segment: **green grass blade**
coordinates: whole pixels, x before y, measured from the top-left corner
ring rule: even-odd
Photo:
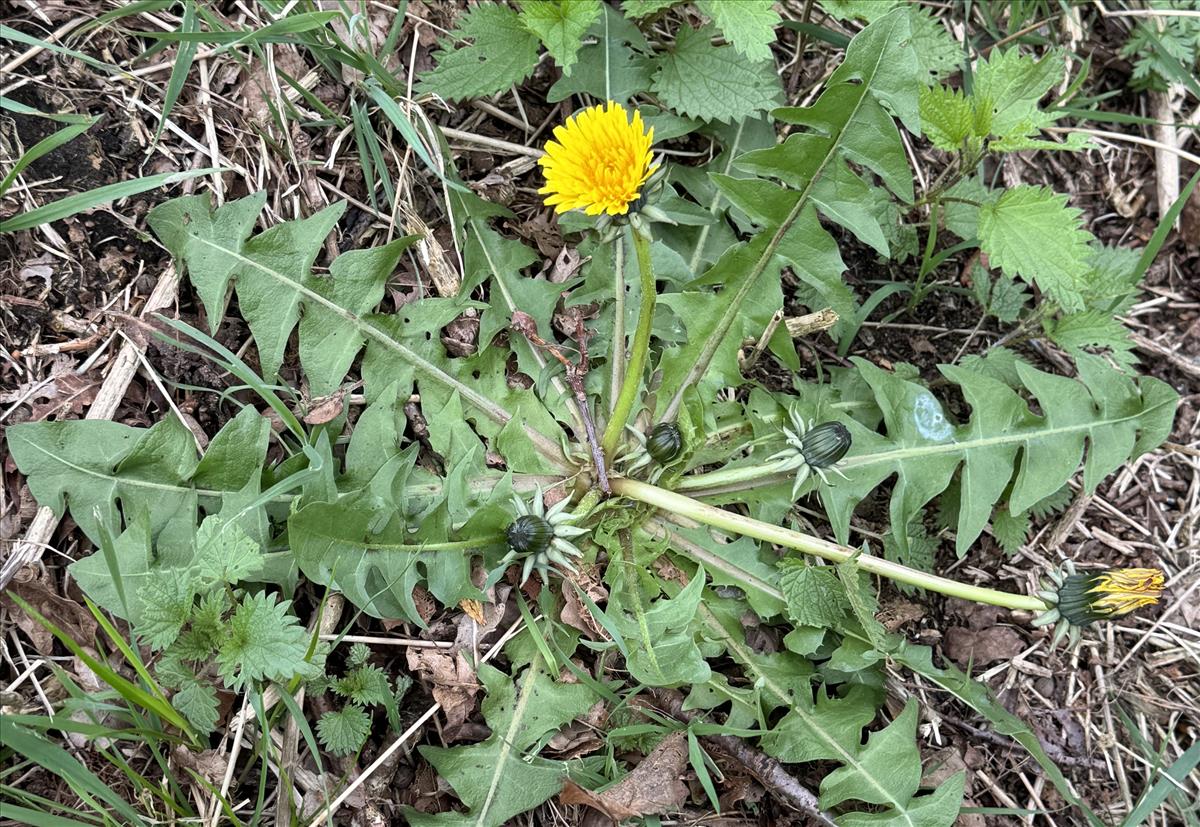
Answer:
[[[80,644],[44,617],[17,595],[13,594],[11,598],[23,611],[49,631],[70,651],[79,658],[106,683],[128,702],[151,712],[187,734],[192,732],[190,724],[169,704],[121,676],[104,662],[92,656],[83,650]]]
[[[8,725],[0,720],[0,728],[3,732],[2,741],[6,746],[62,779],[87,804],[102,813],[106,805],[129,823],[141,823],[141,816],[111,788],[90,770],[66,751],[42,737],[20,727]]]
[[[430,171],[437,175],[447,186],[461,192],[471,192],[465,186],[448,178],[432,158],[419,137],[415,127],[392,97],[377,83],[368,80],[367,86],[368,94],[409,145]]]
[[[3,810],[5,817],[32,827],[92,827],[103,822],[95,821],[82,821],[10,804],[5,804]]]
[[[17,176],[34,161],[64,145],[85,132],[95,124],[97,119],[90,118],[85,121],[69,125],[36,143],[20,157],[6,176],[0,182],[0,198],[6,193]]]
[[[127,75],[126,71],[115,65],[100,61],[85,54],[58,44],[39,39],[5,25],[0,25],[0,40],[7,40],[29,46],[34,46],[45,49],[54,53],[78,60],[92,67],[109,74]]]
[[[119,182],[67,197],[17,215],[0,223],[0,233],[20,231],[67,218],[80,212],[98,207],[120,199],[203,175],[225,171],[218,168],[205,168],[197,170],[161,174]]]
[[[1143,252],[1135,270],[1136,276],[1135,281],[1140,282],[1144,277],[1146,272],[1161,248],[1197,184],[1200,180],[1200,170],[1197,171],[1181,191],[1179,196],[1164,216],[1160,218],[1159,224]]]
[[[88,122],[94,120],[89,116],[67,113],[47,113],[9,98],[0,96],[0,110],[6,110],[18,114],[42,118],[59,122],[73,124]]]
[[[1186,782],[1186,778],[1200,763],[1200,741],[1191,745],[1171,766],[1160,772],[1162,776],[1143,796],[1122,824],[1122,827],[1137,827],[1150,817],[1169,795],[1178,791]]]
[[[195,42],[185,42],[180,44],[165,92],[159,123],[155,131],[151,149],[156,145],[189,75],[199,44]],[[198,30],[194,0],[186,0],[179,32],[190,33]]]

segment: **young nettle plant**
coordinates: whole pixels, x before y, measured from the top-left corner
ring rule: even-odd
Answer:
[[[845,267],[822,217],[870,240],[884,255],[905,242],[901,215],[919,208],[896,119],[915,137],[926,128],[921,92],[937,75],[918,62],[913,13],[898,8],[862,29],[813,105],[774,112],[796,129],[778,145],[766,123],[714,129],[722,165],[701,170],[654,160],[654,130],[619,100],[586,107],[557,128],[542,161],[545,199],[592,258],[579,276],[558,284],[523,274],[538,256],[490,225],[504,210],[460,188],[448,189],[465,268],[459,295],[420,298],[391,313],[379,312],[387,279],[413,238],[341,254],[319,275],[313,268],[345,205],[254,233],[263,194],[214,207],[205,196],[178,197],[151,210],[148,224],[189,276],[216,330],[231,292],[256,342],[263,375],[277,374],[293,337],[310,398],[337,393],[356,369],[368,406],[311,428],[215,340],[175,322],[260,393],[285,424],[277,435],[249,405],[223,428],[198,460],[190,432],[172,417],[144,430],[103,422],[39,422],[9,429],[12,452],[38,501],[71,514],[89,538],[122,526],[116,580],[145,576],[172,587],[149,600],[152,624],[133,624],[156,647],[217,656],[222,679],[302,680],[313,654],[282,615],[299,579],[338,592],[369,616],[426,625],[414,595],[428,593],[444,608],[488,597],[476,583],[544,581],[539,608],[554,619],[583,566],[597,566],[610,591],[606,605],[580,598],[598,626],[590,648],[617,655],[638,684],[685,688],[690,709],[724,711],[727,724],[780,762],[832,762],[820,786],[820,805],[838,824],[953,824],[959,811],[964,776],[922,794],[916,704],[863,740],[882,703],[887,660],[915,670],[1015,734],[1069,802],[1079,799],[1028,729],[1003,711],[982,686],[882,627],[873,576],[1062,623],[1061,635],[1157,601],[1164,587],[1161,572],[1046,573],[1054,581],[1022,595],[949,579],[910,565],[926,506],[938,498],[960,554],[968,554],[999,508],[1022,515],[1055,499],[1082,464],[1084,491],[1167,438],[1178,395],[1158,379],[1132,376],[1084,349],[1075,354],[1079,379],[1044,372],[1012,353],[938,368],[971,412],[957,420],[914,369],[885,370],[860,358],[788,393],[770,393],[743,375],[737,356],[745,339],[760,339],[785,368],[801,367],[786,327],[762,332],[784,301],[782,268],[791,267],[809,297],[833,296],[852,317],[857,304],[838,276]],[[479,824],[496,825],[549,799],[569,772],[598,785],[593,765],[539,758],[547,735],[614,690],[573,661],[580,634],[554,622],[537,624],[508,646],[512,677],[481,667],[489,740],[471,747],[422,749]],[[1058,198],[1014,190],[971,205],[992,261],[1067,299],[1075,276],[1052,243],[1015,248],[1012,221],[1071,218]],[[350,705],[318,730],[339,753],[361,748],[370,704],[392,704],[360,650],[332,686]],[[241,611],[266,612],[294,652],[294,671],[221,654]],[[885,558],[848,544],[855,507],[890,482],[891,551]],[[470,308],[480,318],[477,349],[452,357],[439,331]],[[815,495],[829,520],[833,541],[787,527],[795,502]],[[748,642],[743,619],[752,614],[766,624],[791,624],[782,651],[764,654]],[[95,573],[101,560],[86,558],[73,566],[84,589],[108,609],[122,608]],[[556,340],[553,315],[594,301],[595,314],[579,314],[571,343]],[[222,525],[231,539],[212,568],[201,540]],[[409,435],[404,408],[417,395],[428,441]],[[738,665],[746,680],[733,682],[708,666],[718,656]],[[195,635],[196,625],[231,617],[229,632]],[[268,439],[275,439],[287,458],[267,463]],[[680,34],[675,50],[695,48],[694,34]],[[414,825],[446,820],[411,811]],[[969,198],[951,187],[944,208]],[[857,324],[833,330],[847,344]],[[560,682],[564,668],[582,682]]]

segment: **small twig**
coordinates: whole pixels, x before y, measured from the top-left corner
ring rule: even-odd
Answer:
[[[541,338],[536,331],[536,323],[531,316],[521,311],[514,311],[509,325],[536,347],[544,349],[563,365],[566,371],[566,382],[571,389],[578,405],[596,470],[598,486],[606,496],[611,493],[606,467],[585,391],[583,381],[588,371],[588,362],[586,345],[587,333],[580,318],[578,322],[577,335],[581,359],[579,366],[568,360],[557,346]]]
[[[750,354],[744,360],[742,367],[743,372],[750,370],[758,361],[778,327],[784,318],[784,310],[781,308],[772,315]]]
[[[807,815],[817,823],[829,827],[836,827],[833,819],[819,807],[817,796],[786,771],[779,761],[747,745],[739,738],[729,735],[704,735],[699,738],[707,746],[723,753],[739,763],[765,787],[778,800]],[[701,716],[698,711],[683,709],[683,697],[677,690],[656,688],[650,690],[655,702],[674,718],[688,723]]]

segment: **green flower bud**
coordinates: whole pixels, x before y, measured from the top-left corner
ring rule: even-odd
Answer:
[[[851,432],[841,423],[834,420],[815,425],[800,438],[800,450],[805,462],[814,469],[823,469],[831,467],[845,456],[852,444]]]
[[[678,427],[673,423],[664,422],[656,425],[652,430],[647,440],[646,448],[651,457],[660,464],[667,464],[678,458],[683,448],[683,437]]]
[[[506,538],[510,547],[513,551],[535,555],[544,553],[549,547],[554,535],[553,527],[546,519],[533,515],[522,515],[513,521],[506,530]]]

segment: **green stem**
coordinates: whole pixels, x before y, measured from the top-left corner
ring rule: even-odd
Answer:
[[[654,506],[672,515],[687,517],[716,528],[793,549],[839,563],[854,559],[862,570],[900,582],[961,599],[1018,610],[1044,611],[1049,607],[1037,597],[1000,591],[968,584],[920,571],[840,545],[708,505],[683,495],[631,479],[616,479],[611,482],[614,493]]]
[[[626,344],[625,331],[625,299],[626,295],[625,276],[625,248],[623,239],[618,238],[615,242],[614,255],[614,316],[611,351],[610,405],[615,407],[625,376],[625,348]],[[610,407],[609,413],[610,417],[613,409]]]
[[[788,471],[789,458],[773,462],[721,469],[708,473],[685,476],[675,486],[677,490],[705,490],[711,488],[748,483],[771,477]]]
[[[638,320],[629,361],[617,400],[600,444],[607,459],[613,456],[641,384],[649,350],[656,297],[656,287],[650,254],[650,237],[648,231],[630,225],[631,234],[640,274],[641,301]]]

